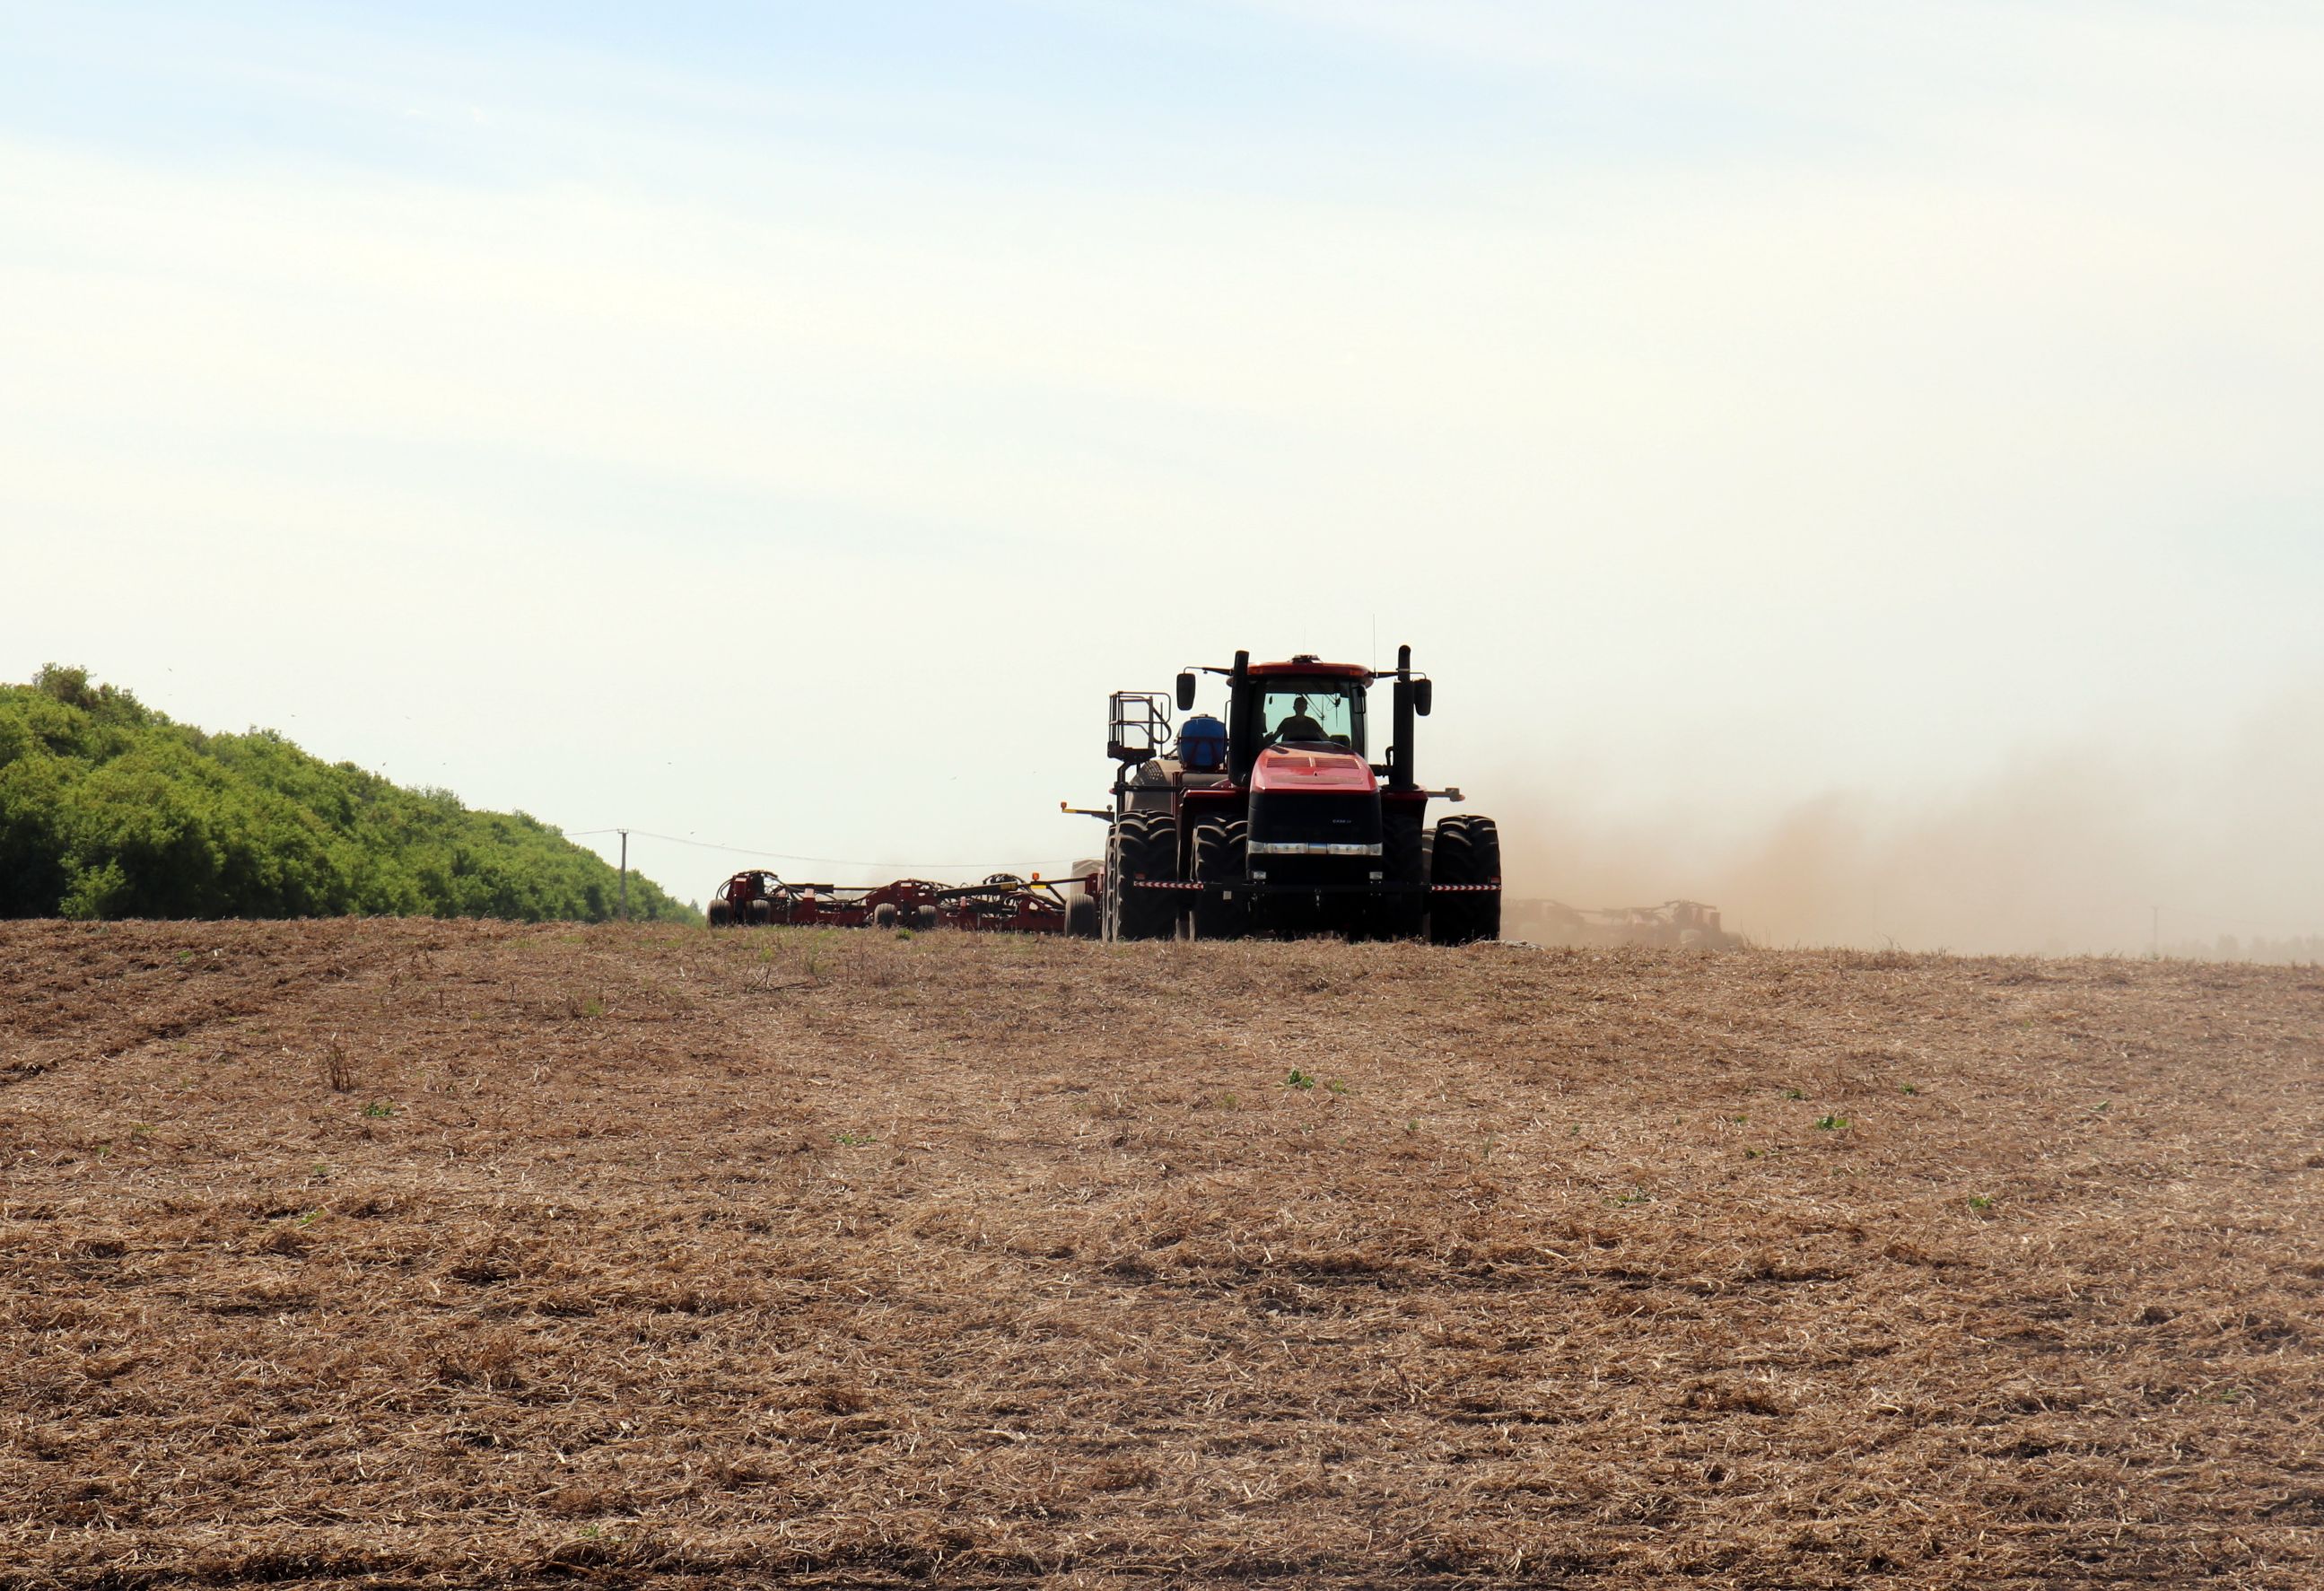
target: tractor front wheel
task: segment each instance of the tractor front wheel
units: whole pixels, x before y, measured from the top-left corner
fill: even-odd
[[[1246,881],[1248,825],[1242,822],[1205,823],[1195,828],[1192,837],[1194,877],[1207,886],[1243,884]],[[1239,939],[1249,935],[1251,917],[1248,897],[1233,900],[1222,899],[1207,889],[1195,898],[1192,917],[1196,939]]]
[[[1425,890],[1429,879],[1426,843],[1418,817],[1391,816],[1383,826],[1383,871],[1387,883],[1406,887],[1374,897],[1368,927],[1372,937],[1388,939],[1408,939],[1421,936],[1430,900]]]
[[[1456,887],[1430,895],[1429,937],[1432,943],[1452,945],[1499,939],[1500,929],[1500,855],[1497,826],[1489,817],[1465,815],[1446,818],[1437,826],[1429,855],[1432,885]]]
[[[1107,938],[1117,939],[1155,939],[1174,937],[1182,905],[1175,891],[1139,889],[1140,881],[1175,882],[1177,874],[1177,824],[1172,814],[1130,813],[1117,819],[1109,844],[1106,895]]]

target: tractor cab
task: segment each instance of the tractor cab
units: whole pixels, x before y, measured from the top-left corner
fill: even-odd
[[[1360,675],[1312,674],[1262,675],[1254,668],[1255,708],[1262,748],[1281,745],[1337,749],[1360,757],[1365,752],[1365,707],[1369,671]]]

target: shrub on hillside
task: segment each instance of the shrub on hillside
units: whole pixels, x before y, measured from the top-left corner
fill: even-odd
[[[86,670],[49,665],[27,686],[0,686],[0,917],[273,917],[361,913],[604,920],[618,910],[618,874],[601,858],[528,815],[470,811],[447,791],[406,790],[346,763],[324,763],[271,729],[216,735],[174,723],[126,691],[90,681]],[[684,920],[694,913],[650,882],[633,875],[629,891],[632,916]]]

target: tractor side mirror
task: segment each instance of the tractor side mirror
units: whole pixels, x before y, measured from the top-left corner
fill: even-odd
[[[1431,710],[1433,696],[1433,681],[1425,678],[1412,681],[1412,698],[1415,712],[1420,716],[1428,716]]]
[[[1179,673],[1176,678],[1176,692],[1178,709],[1182,712],[1191,710],[1194,705],[1196,691],[1196,676],[1191,671]]]

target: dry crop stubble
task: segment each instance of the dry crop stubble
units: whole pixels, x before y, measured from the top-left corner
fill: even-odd
[[[1262,944],[1104,946],[991,937],[349,922],[0,926],[0,1243],[6,1253],[0,1586],[124,1586],[197,1581],[1003,1583],[1045,1575],[1073,1582],[2057,1585],[2190,1582],[2293,1587],[2324,1577],[2324,1447],[2317,1434],[2324,979],[2301,969],[1756,952],[1723,956]]]

